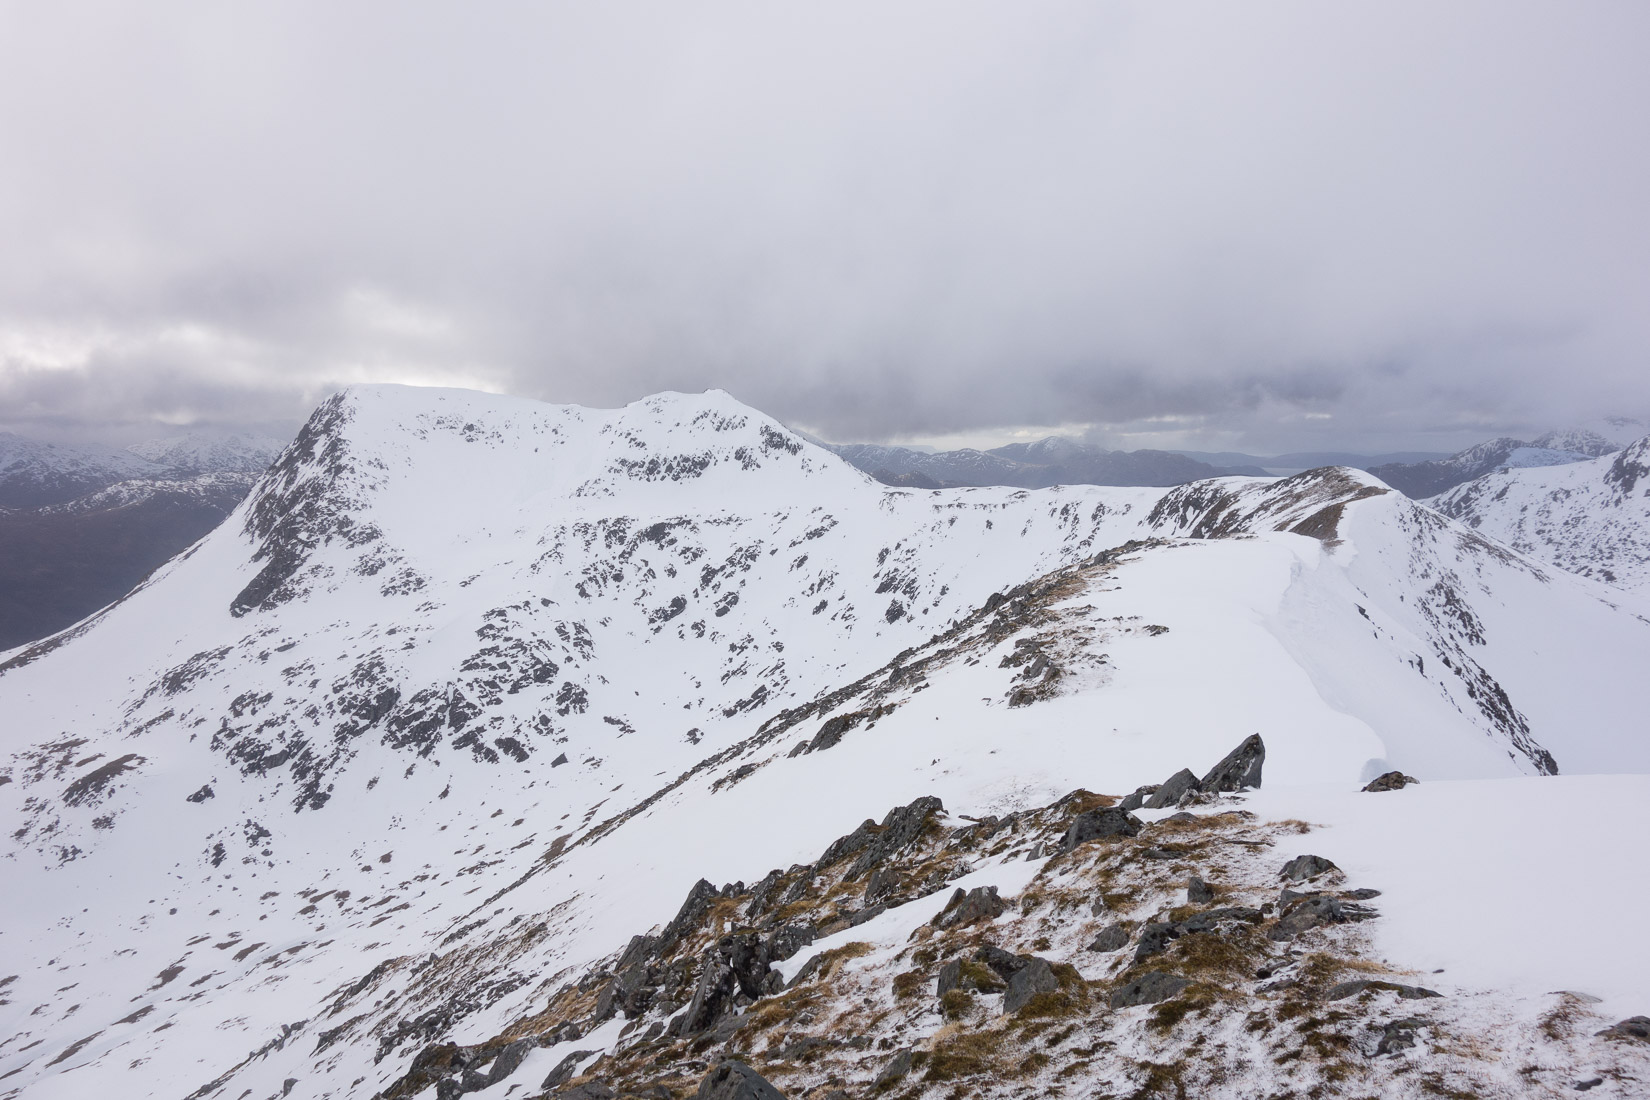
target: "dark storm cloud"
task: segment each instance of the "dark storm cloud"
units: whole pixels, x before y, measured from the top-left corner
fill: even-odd
[[[283,418],[340,382],[382,380],[481,386],[561,401],[616,404],[658,389],[722,387],[778,416],[840,439],[929,435],[1060,424],[1119,441],[1193,436],[1224,446],[1450,446],[1499,431],[1649,408],[1650,154],[1640,136],[1650,93],[1644,6],[1035,4],[697,5],[157,4],[8,5],[0,15],[0,234],[0,421]]]

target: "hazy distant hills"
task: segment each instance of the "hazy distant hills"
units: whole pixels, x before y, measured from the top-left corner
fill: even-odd
[[[1041,488],[1062,484],[1167,487],[1212,477],[1235,475],[1262,475],[1266,472],[1255,464],[1217,466],[1174,452],[1152,450],[1112,451],[1063,437],[1049,437],[1033,443],[1008,445],[984,451],[975,449],[929,452],[904,447],[867,444],[825,444],[826,448],[883,483],[899,487],[938,488],[998,486]]]
[[[104,446],[42,442],[0,432],[0,651],[55,633],[125,594],[158,566],[215,528],[237,505],[285,443],[271,438],[212,433],[146,441],[124,451]]]

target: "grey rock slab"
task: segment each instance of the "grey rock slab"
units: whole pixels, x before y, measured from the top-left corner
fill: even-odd
[[[1182,769],[1167,780],[1144,802],[1143,809],[1159,809],[1176,805],[1185,794],[1201,789],[1198,778],[1188,769]]]
[[[1016,1013],[1038,994],[1057,991],[1060,983],[1048,961],[1034,956],[1010,978],[1003,1005],[1005,1012],[1011,1014]]]
[[[1323,857],[1306,853],[1288,861],[1281,870],[1280,876],[1294,882],[1306,881],[1339,869],[1334,863]]]
[[[1152,971],[1115,990],[1110,1000],[1111,1007],[1115,1009],[1157,1003],[1167,1000],[1181,992],[1191,984],[1189,980],[1166,972]]]
[[[1187,877],[1187,898],[1188,904],[1206,904],[1214,900],[1215,894],[1212,888],[1196,874]]]
[[[1442,997],[1438,992],[1428,989],[1379,980],[1360,979],[1340,983],[1330,988],[1324,995],[1324,999],[1328,1001],[1343,1000],[1360,994],[1366,991],[1393,992],[1403,999],[1421,999]]]
[[[1419,780],[1395,770],[1384,773],[1368,783],[1362,788],[1363,792],[1374,793],[1399,790],[1408,785],[1417,783]]]
[[[876,1076],[873,1087],[880,1088],[894,1083],[902,1079],[910,1073],[912,1067],[913,1053],[912,1049],[905,1049],[898,1052]]]
[[[1611,1039],[1627,1039],[1650,1043],[1650,1017],[1638,1015],[1623,1020],[1597,1033],[1598,1036]]]
[[[580,1063],[599,1052],[592,1050],[578,1050],[567,1055],[555,1066],[540,1087],[545,1090],[555,1089],[571,1078]]]
[[[697,1100],[785,1100],[784,1095],[767,1080],[749,1066],[737,1061],[725,1061],[712,1068],[702,1080],[695,1095]]]
[[[1100,952],[1112,952],[1125,948],[1129,942],[1129,934],[1126,928],[1120,923],[1113,923],[1102,930],[1088,946],[1088,950]]]
[[[1088,811],[1077,816],[1069,827],[1061,845],[1062,850],[1068,851],[1083,843],[1096,839],[1117,836],[1133,837],[1138,835],[1143,826],[1140,820],[1121,808],[1113,807]]]
[[[1231,793],[1247,788],[1259,788],[1262,784],[1262,775],[1265,756],[1265,745],[1259,734],[1251,734],[1199,781],[1201,791],[1212,793],[1220,792]]]

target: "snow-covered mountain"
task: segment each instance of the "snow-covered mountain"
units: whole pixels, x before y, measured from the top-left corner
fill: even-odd
[[[1584,461],[1615,452],[1622,446],[1591,430],[1549,431],[1529,442],[1504,436],[1478,444],[1445,459],[1416,463],[1397,463],[1372,467],[1370,471],[1393,487],[1415,499],[1431,497],[1497,469],[1553,466]]]
[[[1566,570],[1634,590],[1650,588],[1650,437],[1645,437],[1612,455],[1558,467],[1514,468],[1487,473],[1428,502],[1439,511],[1522,552]]]
[[[0,509],[23,509],[63,503],[123,480],[167,476],[168,469],[133,453],[99,445],[39,441],[0,431]]]
[[[215,432],[201,431],[180,436],[156,438],[131,445],[128,450],[153,463],[186,473],[262,473],[285,447],[288,441],[271,437],[220,431]]]
[[[830,451],[885,484],[922,488],[1008,486],[1024,488],[1046,488],[1056,485],[1171,486],[1208,478],[1235,474],[1260,475],[1261,469],[1216,467],[1175,452],[1148,450],[1112,451],[1065,437],[1049,437],[1032,443],[1012,444],[985,451],[970,448],[941,452],[868,444],[822,444]]]
[[[201,433],[147,441],[122,451],[104,447],[46,443],[0,434],[0,650],[56,633],[127,592],[155,568],[214,528],[239,502],[285,444],[271,439],[222,433]]]
[[[1508,912],[1505,936],[1428,936],[1428,897],[1466,881],[1492,898],[1512,887],[1429,829],[1455,798],[1494,824],[1543,805],[1543,837],[1565,832],[1564,805],[1589,804],[1595,830],[1636,830],[1643,787],[1567,775],[1650,771],[1637,687],[1650,615],[1606,586],[1545,567],[1347,469],[1151,488],[888,490],[724,394],[663,395],[607,412],[456,391],[364,387],[327,401],[227,522],[111,607],[65,633],[0,657],[0,799],[8,902],[0,912],[0,1096],[532,1096],[551,1064],[639,1056],[675,1083],[732,1050],[757,1059],[792,1095],[850,1085],[905,1044],[932,1058],[948,1022],[930,1004],[888,992],[906,935],[958,887],[992,886],[1042,923],[1000,927],[1028,952],[1068,950],[1045,899],[1098,891],[1055,836],[1105,799],[1059,800],[1075,786],[1120,793],[1214,761],[1258,730],[1265,736],[1266,792],[1220,817],[1234,858],[1298,855],[1300,818],[1330,824],[1345,868],[1393,892],[1358,965],[1445,966],[1451,1007],[1412,1027],[1515,1035],[1566,1068],[1615,1047],[1541,1037],[1549,989],[1586,987],[1604,1011],[1644,1011],[1650,964],[1559,948],[1509,973],[1505,940],[1537,930],[1539,913]],[[716,993],[719,934],[801,914],[865,946],[812,965],[817,981],[848,981],[839,1003],[804,985],[804,950],[785,973],[755,967],[752,991]],[[1025,1073],[1132,1080],[1190,1039],[1127,1009],[1103,1026],[1126,1028],[1134,1062],[1077,1057],[1047,1033]],[[1137,854],[1158,876],[1083,910],[1077,929],[1115,904],[1134,936],[1185,876],[1168,810],[1148,812]],[[1598,844],[1553,871],[1576,906],[1628,893]],[[1073,946],[1066,966],[1090,996],[1121,997],[1141,975]],[[1218,997],[1252,999],[1301,1036],[1290,969],[1275,990],[1225,976]],[[791,1014],[768,1040],[733,1038],[751,1000]],[[840,861],[888,857],[890,909]],[[1421,778],[1426,796],[1352,794],[1391,768]],[[1277,871],[1231,862],[1230,897],[1250,899]],[[1267,1070],[1285,1084],[1334,1080],[1330,1058]],[[1457,1043],[1417,1071],[1447,1082],[1473,1058]],[[1280,965],[1297,931],[1254,905]],[[1618,1085],[1650,1071],[1629,1052],[1613,1063]],[[989,816],[1010,844],[965,832]],[[880,1012],[874,1022],[837,1016],[848,1001]],[[944,959],[899,961],[918,980]]]

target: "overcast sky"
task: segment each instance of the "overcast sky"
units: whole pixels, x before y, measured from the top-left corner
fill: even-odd
[[[1643,3],[1057,3],[737,4],[306,2],[14,2],[0,4],[0,425],[39,434],[185,423],[294,422],[337,384],[373,380],[473,386],[564,402],[615,406],[660,389],[721,389],[828,439],[986,441],[1061,429],[1116,446],[1176,445],[1268,451],[1314,447],[1450,449],[1486,436],[1650,411],[1650,5]]]

